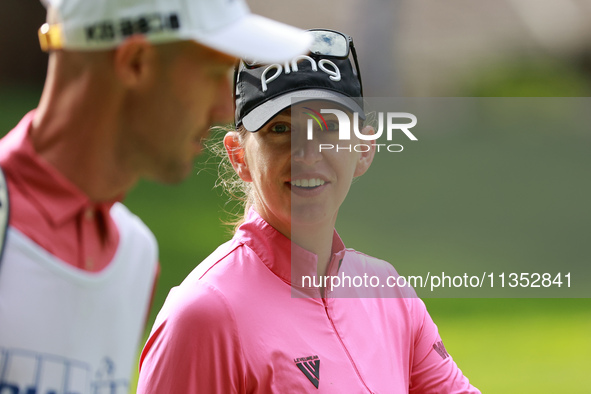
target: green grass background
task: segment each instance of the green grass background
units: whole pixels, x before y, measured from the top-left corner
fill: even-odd
[[[424,299],[448,350],[471,381],[485,393],[591,393],[588,377],[591,370],[591,303],[589,299],[443,299]],[[125,202],[152,230],[159,241],[162,270],[150,319],[150,325],[171,287],[177,285],[195,266],[221,243],[229,238],[228,228],[222,225],[220,218],[226,217],[225,199],[214,187],[216,176],[215,166],[205,156],[200,158],[193,175],[183,184],[173,187],[141,181],[128,195]],[[37,105],[39,90],[4,90],[0,91],[0,130],[8,132],[27,111]],[[444,266],[464,256],[460,245],[447,245],[444,255],[437,249],[421,249],[420,260],[437,260]],[[433,233],[445,233],[448,229],[448,223],[430,220],[429,227]],[[428,172],[429,163],[413,163],[416,173]],[[563,206],[564,214],[578,217],[577,206]],[[418,229],[430,218],[419,216],[413,219]],[[344,239],[346,243],[354,242],[351,238],[345,229]],[[494,239],[487,238],[487,242],[495,243]],[[422,201],[430,203],[422,194]],[[588,252],[584,262],[589,263]],[[582,234],[589,239],[590,234]]]

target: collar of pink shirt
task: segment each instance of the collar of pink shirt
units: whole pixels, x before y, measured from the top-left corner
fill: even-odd
[[[266,222],[252,207],[247,214],[245,222],[239,228],[235,236],[252,249],[272,272],[288,284],[301,288],[298,284],[298,278],[317,275],[317,255],[302,248],[294,243]],[[338,272],[340,259],[344,256],[346,250],[344,244],[336,231],[334,229],[332,244],[332,256],[328,268],[327,275],[333,275]],[[293,282],[292,278],[296,278]]]
[[[94,202],[50,164],[37,154],[29,137],[29,131],[36,111],[31,111],[21,121],[0,143],[0,162],[8,180],[11,203],[11,216],[10,223],[30,238],[67,263],[76,267],[90,271],[98,271],[107,266],[115,252],[118,241],[118,234],[116,226],[109,214],[110,209],[119,198],[111,201]],[[88,231],[78,230],[78,234],[73,234],[79,223],[85,221],[92,223]],[[91,268],[86,264],[89,253],[92,260]],[[63,238],[75,236],[75,239],[65,243]]]

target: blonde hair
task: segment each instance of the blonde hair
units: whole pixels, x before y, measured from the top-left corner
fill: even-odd
[[[207,140],[206,147],[212,155],[217,161],[218,178],[214,187],[220,187],[223,191],[230,199],[227,203],[236,202],[237,209],[228,211],[231,218],[222,222],[226,225],[231,226],[234,233],[245,220],[246,214],[253,204],[252,189],[252,184],[241,179],[236,172],[233,167],[223,142],[224,136],[229,132],[237,131],[240,144],[244,148],[244,142],[248,131],[242,126],[236,129],[232,123],[224,126],[215,126],[211,128],[212,134],[221,135],[221,138]]]

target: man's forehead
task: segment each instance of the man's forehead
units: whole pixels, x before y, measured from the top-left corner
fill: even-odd
[[[210,64],[217,65],[225,67],[231,67],[235,65],[238,60],[237,58],[222,52],[216,50],[201,44],[194,41],[189,41],[189,44],[193,49],[203,64]]]
[[[238,59],[232,56],[209,48],[206,48],[211,52],[210,59],[213,61],[222,65],[230,67],[233,67],[236,63]]]

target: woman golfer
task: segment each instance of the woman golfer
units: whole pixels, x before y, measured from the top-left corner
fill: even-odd
[[[363,142],[353,132],[349,141],[339,141],[339,124],[343,115],[359,117],[358,127],[365,136],[373,135],[373,128],[362,125],[364,117],[361,81],[354,47],[350,38],[340,33],[326,30],[312,30],[315,41],[310,54],[284,64],[262,65],[252,62],[240,62],[235,74],[236,128],[226,134],[223,143],[234,172],[243,186],[246,198],[245,214],[232,239],[218,248],[177,287],[172,290],[158,316],[140,361],[139,393],[480,393],[468,381],[445,350],[438,332],[423,303],[410,288],[358,286],[347,283],[347,278],[377,277],[381,280],[399,276],[390,264],[345,247],[334,227],[339,208],[347,195],[353,179],[368,170],[374,155],[374,149],[335,149],[344,142],[348,145]]]

